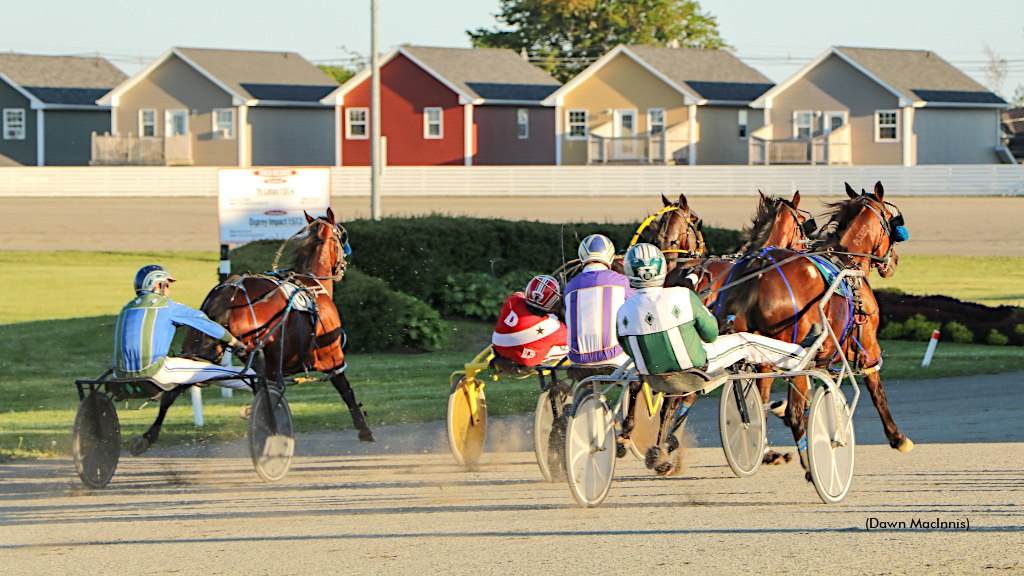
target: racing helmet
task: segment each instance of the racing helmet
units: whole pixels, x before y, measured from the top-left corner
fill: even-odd
[[[659,248],[651,244],[641,243],[635,245],[629,249],[624,258],[624,271],[632,288],[662,287],[664,283],[667,269],[665,257]]]
[[[549,311],[557,304],[561,297],[561,292],[559,284],[555,278],[547,275],[539,275],[530,280],[525,289],[526,298],[529,303],[545,311]]]
[[[610,267],[615,254],[615,249],[612,241],[605,236],[600,234],[593,234],[586,237],[581,243],[578,249],[578,254],[580,261],[584,265],[591,262],[600,262]]]
[[[135,292],[138,295],[144,292],[155,292],[158,286],[162,283],[168,283],[176,281],[169,273],[166,269],[159,265],[147,265],[140,269],[135,276],[134,283]]]

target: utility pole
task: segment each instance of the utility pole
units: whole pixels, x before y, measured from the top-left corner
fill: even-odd
[[[382,172],[381,159],[381,124],[379,64],[378,41],[378,0],[371,0],[371,109],[370,114],[371,136],[371,218],[375,220],[381,220],[381,210],[380,187]]]

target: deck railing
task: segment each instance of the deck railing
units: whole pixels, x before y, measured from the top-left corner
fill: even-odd
[[[775,139],[770,138],[771,131],[757,130],[751,136],[749,142],[749,164],[754,165],[770,165],[777,164],[800,165],[850,165],[852,161],[852,150],[849,125],[845,125],[829,132],[816,135],[809,138]]]
[[[689,126],[687,122],[682,122],[658,133],[631,137],[609,137],[591,133],[588,142],[588,164],[688,164],[689,144]]]
[[[102,135],[92,132],[92,156],[90,164],[100,166],[168,166],[193,165],[192,144],[190,135],[175,135],[166,137],[129,135],[123,136],[106,134]]]

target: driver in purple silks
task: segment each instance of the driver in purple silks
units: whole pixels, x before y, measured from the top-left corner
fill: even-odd
[[[618,342],[616,334],[616,317],[619,307],[634,293],[625,276],[610,269],[616,251],[610,239],[600,234],[594,234],[585,238],[577,250],[584,270],[567,284],[565,291],[565,319],[569,334],[569,360],[574,365],[620,365],[629,358]]]

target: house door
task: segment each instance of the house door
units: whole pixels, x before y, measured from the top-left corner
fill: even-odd
[[[165,113],[165,136],[186,135],[188,131],[187,121],[188,115],[188,110],[167,110]]]
[[[614,160],[633,160],[638,158],[640,153],[640,148],[636,136],[636,110],[615,110],[614,131],[615,143]]]
[[[825,133],[829,133],[836,129],[841,127],[846,124],[847,114],[846,112],[824,112],[824,124],[823,129]]]

